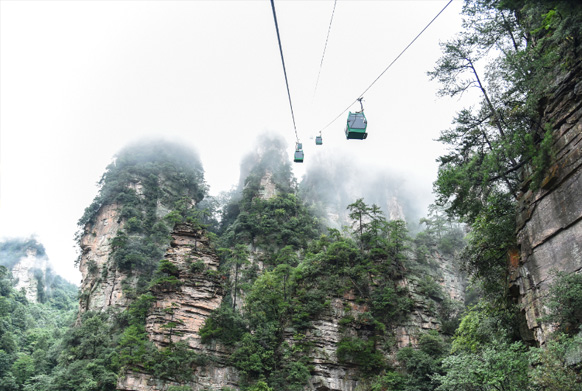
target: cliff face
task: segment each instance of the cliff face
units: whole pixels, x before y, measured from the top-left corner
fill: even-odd
[[[111,242],[123,225],[119,215],[120,207],[116,204],[104,205],[98,213],[93,224],[87,224],[80,242],[81,252],[82,250],[79,266],[82,276],[80,289],[82,293],[80,303],[80,311],[102,311],[108,308],[126,309],[129,303],[123,292],[121,284],[123,280],[130,277],[126,274],[119,271],[109,259],[111,252]]]
[[[149,313],[146,322],[146,328],[151,340],[161,347],[171,342],[186,341],[190,347],[196,350],[202,350],[198,333],[209,314],[219,306],[224,294],[222,284],[222,278],[218,276],[219,261],[215,253],[209,247],[208,238],[204,236],[202,231],[195,230],[191,225],[183,224],[177,226],[172,234],[172,240],[164,258],[170,261],[179,271],[180,286],[172,287],[154,287],[153,292],[157,299]],[[171,332],[163,327],[169,322],[177,322],[176,328]]]
[[[124,391],[165,391],[171,386],[186,386],[192,391],[221,390],[224,386],[239,390],[240,378],[238,371],[228,363],[232,350],[215,342],[211,344],[202,344],[199,332],[212,311],[219,307],[225,295],[233,296],[232,292],[226,292],[223,287],[226,280],[218,272],[219,261],[204,232],[184,223],[176,226],[172,234],[172,241],[164,257],[176,267],[180,285],[155,287],[153,291],[156,300],[148,313],[146,324],[147,337],[160,348],[167,346],[170,342],[184,342],[197,353],[213,357],[208,364],[196,368],[194,381],[184,384],[161,380],[144,373],[130,372],[119,378],[118,389]],[[365,322],[346,323],[345,318],[360,319],[370,310],[352,290],[342,296],[331,299],[329,307],[317,316],[300,340],[296,340],[296,330],[285,328],[284,339],[291,352],[296,344],[299,349],[307,343],[311,348],[309,355],[310,375],[305,390],[330,391],[354,391],[367,389],[357,365],[341,363],[337,356],[338,343],[348,335],[366,337]],[[413,308],[406,320],[394,326],[395,342],[385,354],[392,358],[398,349],[411,345],[415,347],[419,335],[429,330],[440,329],[441,325],[436,313],[418,291],[418,280],[402,278],[397,285],[410,289],[413,297]],[[454,262],[449,258],[433,254],[440,269],[436,280],[449,298],[462,301],[464,297],[464,280],[460,278]],[[259,198],[269,201],[276,193],[272,177],[269,172],[260,181]],[[265,267],[260,260],[264,256],[259,249],[253,249],[249,255],[250,264],[254,264],[259,272]],[[244,292],[237,291],[237,309],[245,311],[243,303]],[[169,328],[171,322],[174,326]]]
[[[151,290],[156,299],[148,313],[146,320],[146,329],[149,339],[160,348],[166,346],[171,342],[184,342],[197,353],[213,355],[214,359],[213,364],[197,368],[195,373],[196,381],[189,385],[193,391],[235,386],[238,380],[236,369],[226,366],[226,351],[223,347],[214,345],[210,347],[201,343],[199,331],[212,311],[219,307],[224,296],[223,279],[218,272],[219,260],[203,231],[197,230],[188,224],[181,224],[176,226],[172,234],[172,240],[164,258],[176,266],[180,283],[176,286],[156,286]],[[165,390],[169,383],[161,381],[143,373],[131,372],[119,379],[118,390],[150,391]],[[168,327],[169,323],[176,327]]]
[[[545,314],[543,302],[556,271],[574,273],[582,271],[582,66],[578,66],[557,83],[557,87],[545,109],[542,123],[550,123],[554,129],[552,149],[555,157],[547,175],[543,180],[540,189],[536,191],[527,190],[520,199],[517,226],[517,237],[520,257],[514,256],[512,264],[513,269],[512,286],[527,320],[527,326],[531,330],[536,341],[543,344],[551,330],[551,325],[541,323],[537,320]]]
[[[40,279],[44,281],[46,277],[47,263],[48,261],[46,257],[38,257],[37,252],[33,249],[26,250],[26,256],[21,258],[12,268],[11,272],[14,280],[16,281],[15,288],[17,290],[25,289],[27,301],[34,303],[38,302],[39,290],[45,289],[41,286],[39,286],[39,281],[35,275],[35,274],[39,274]]]

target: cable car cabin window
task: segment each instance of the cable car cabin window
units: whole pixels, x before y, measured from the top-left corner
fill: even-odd
[[[363,113],[349,113],[348,122],[348,126],[352,129],[356,129],[365,130],[367,125],[367,122],[365,117]]]

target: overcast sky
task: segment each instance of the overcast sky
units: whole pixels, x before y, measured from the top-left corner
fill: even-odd
[[[57,272],[77,284],[81,277],[74,267],[76,222],[97,193],[96,183],[115,153],[127,144],[142,137],[163,137],[190,145],[200,153],[212,195],[230,188],[238,182],[240,161],[263,132],[278,132],[286,138],[292,156],[295,138],[273,20],[270,1],[0,1],[0,237],[35,236],[44,244]],[[429,202],[437,168],[435,160],[444,150],[435,140],[441,130],[448,127],[461,102],[435,96],[438,85],[427,77],[440,54],[439,42],[447,40],[460,30],[462,1],[456,0],[363,97],[368,123],[369,139],[347,141],[343,133],[345,114],[323,132],[324,145],[315,147],[314,136],[361,94],[439,11],[448,1],[338,1],[317,91],[315,86],[334,1],[275,1],[299,137],[305,148],[305,164],[293,166],[298,180],[319,152],[339,154],[362,167],[372,166],[402,173],[419,187],[419,197]]]

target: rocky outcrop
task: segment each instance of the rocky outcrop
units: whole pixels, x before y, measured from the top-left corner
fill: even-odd
[[[541,188],[535,191],[528,190],[529,182],[524,183],[525,193],[520,197],[517,226],[518,256],[513,256],[512,287],[525,316],[527,324],[537,342],[543,344],[552,329],[551,325],[539,322],[539,318],[544,315],[544,299],[557,271],[573,273],[582,271],[582,66],[580,65],[557,83],[556,91],[550,98],[543,117],[543,122],[551,124],[553,128],[553,150],[555,157],[546,177],[542,181]]]
[[[225,295],[231,295],[237,309],[244,312],[244,292],[238,289],[235,300],[233,291],[226,292],[223,286],[234,285],[234,270],[227,277],[218,272],[219,261],[204,231],[198,230],[187,224],[181,224],[174,228],[170,245],[163,257],[175,267],[172,275],[177,279],[172,283],[156,283],[155,276],[152,291],[156,299],[148,313],[146,320],[146,330],[148,337],[158,348],[163,349],[171,343],[183,342],[197,353],[211,358],[208,363],[195,369],[194,379],[186,384],[153,378],[149,373],[129,372],[119,378],[118,389],[124,391],[166,391],[172,386],[184,386],[193,391],[230,389],[239,390],[239,372],[229,362],[232,351],[216,343],[201,344],[200,330],[211,313],[220,306]],[[367,389],[358,365],[339,361],[337,354],[338,344],[346,337],[372,338],[374,326],[366,323],[366,313],[371,310],[351,291],[342,296],[330,299],[329,306],[313,320],[309,328],[300,332],[291,328],[284,330],[285,343],[291,351],[309,346],[309,365],[311,376],[304,390],[317,391],[359,391]],[[377,345],[391,360],[399,348],[417,345],[418,338],[423,332],[440,328],[440,320],[436,317],[434,309],[418,294],[413,293],[414,309],[407,319],[391,328],[390,333],[396,341],[388,347]],[[436,262],[442,270],[441,277],[435,277],[452,299],[462,300],[464,288],[460,280],[453,275],[456,270],[451,260],[440,257]],[[278,195],[274,175],[267,169],[260,179],[256,196],[265,201]],[[264,269],[262,250],[249,245],[249,265],[243,265],[239,271],[254,267],[260,274]],[[386,199],[391,218],[403,218],[404,214],[396,198]],[[398,283],[414,292],[417,286],[416,282],[403,279]]]
[[[370,309],[365,305],[360,303],[354,292],[350,291],[341,298],[334,298],[331,302],[329,310],[319,316],[317,320],[313,321],[311,329],[305,334],[304,338],[313,348],[309,355],[312,367],[312,376],[308,383],[306,390],[325,391],[349,391],[366,390],[366,385],[357,366],[339,362],[336,352],[339,343],[345,336],[363,335],[365,339],[365,315]],[[398,285],[409,289],[414,303],[414,307],[406,319],[394,325],[392,329],[395,343],[384,354],[391,360],[395,360],[394,354],[401,348],[411,346],[416,348],[420,334],[433,330],[440,330],[441,323],[426,297],[416,293],[417,289],[416,281],[403,278]],[[443,269],[442,276],[436,280],[442,286],[445,293],[451,300],[464,301],[465,280],[460,273],[454,274],[458,269],[452,260],[438,255],[439,264]],[[295,345],[291,334],[287,336],[287,343],[291,346]],[[358,322],[346,323],[347,318],[358,319]],[[382,351],[383,347],[378,346]]]
[[[179,284],[171,285],[158,284],[153,286],[152,291],[156,299],[146,318],[146,329],[149,338],[161,349],[170,343],[183,342],[198,353],[204,355],[211,355],[213,359],[211,364],[197,368],[194,376],[195,380],[188,385],[192,391],[219,390],[225,387],[236,387],[238,380],[238,372],[226,364],[226,358],[229,353],[225,348],[217,344],[202,345],[199,331],[212,311],[219,307],[224,296],[224,277],[218,273],[219,260],[203,231],[199,230],[188,224],[180,224],[173,229],[171,245],[167,250],[164,259],[168,260],[176,267]],[[118,389],[126,391],[164,391],[171,386],[184,385],[152,378],[149,374],[130,372],[119,379]]]
[[[36,249],[28,249],[26,252],[26,256],[21,258],[12,268],[11,272],[13,278],[16,283],[14,288],[17,290],[24,290],[26,297],[29,302],[38,303],[39,289],[41,290],[45,288],[39,285],[39,279],[42,283],[46,278],[46,275],[48,260],[45,256],[38,258]]]
[[[342,326],[340,320],[350,315],[354,320],[368,309],[356,303],[353,292],[349,292],[342,298],[336,298],[331,301],[329,310],[312,323],[312,327],[305,335],[306,340],[313,346],[313,350],[310,354],[311,362],[313,367],[312,376],[308,384],[310,390],[333,391],[354,391],[358,385],[359,373],[355,367],[339,363],[336,353],[337,345],[345,334],[356,334],[349,326]],[[295,341],[288,335],[287,341],[292,347]]]
[[[123,280],[131,280],[132,277],[118,270],[110,260],[111,248],[111,241],[124,224],[119,215],[121,209],[117,204],[103,205],[95,217],[94,222],[86,226],[80,241],[81,253],[79,264],[79,269],[83,275],[80,288],[81,295],[80,304],[80,312],[91,311],[103,311],[108,308],[114,308],[118,310],[123,310],[129,305],[130,301],[123,292],[122,285]]]
[[[438,266],[440,277],[437,278],[437,281],[442,288],[447,297],[453,300],[461,303],[465,301],[465,293],[467,285],[466,275],[461,270],[461,266],[458,260],[453,256],[446,256],[435,252],[433,255],[434,260]]]
[[[260,186],[259,193],[259,197],[264,200],[268,200],[277,196],[279,192],[278,191],[275,183],[273,179],[273,173],[267,170],[262,178],[261,178],[259,186]]]
[[[386,202],[386,208],[388,216],[388,220],[398,220],[407,221],[404,213],[403,208],[396,196],[391,196]]]
[[[210,246],[208,238],[203,235],[203,231],[197,230],[188,224],[180,224],[174,229],[170,246],[167,250],[164,258],[177,267],[179,285],[169,287],[159,286],[154,286],[152,290],[157,299],[149,313],[146,322],[146,330],[153,341],[160,347],[180,341],[187,342],[189,346],[198,351],[206,351],[201,344],[198,332],[211,312],[219,307],[224,295],[223,282],[225,278],[218,273],[219,259]],[[178,324],[171,330],[165,327],[170,321]]]
[[[238,387],[236,384],[238,380],[237,374],[233,372],[233,368],[227,368],[212,366],[207,366],[199,369],[198,370],[194,381],[186,383],[178,383],[166,380],[157,379],[147,374],[130,371],[118,379],[117,388],[118,391],[167,391],[172,387],[186,387],[190,391],[220,391],[224,390],[237,391]]]

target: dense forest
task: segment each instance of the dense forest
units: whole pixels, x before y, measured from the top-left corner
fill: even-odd
[[[346,220],[333,229],[314,176],[297,182],[282,141],[274,137],[243,162],[240,187],[218,197],[210,197],[199,157],[188,148],[163,141],[134,143],[118,153],[99,182],[99,194],[81,217],[77,239],[81,252],[77,265],[84,274],[79,291],[58,277],[39,275],[40,292],[34,304],[17,288],[11,270],[30,249],[44,257],[44,247],[33,239],[0,243],[0,389],[8,391],[106,391],[119,389],[120,379],[142,374],[153,380],[139,391],[233,390],[256,391],[343,390],[347,391],[582,390],[582,274],[556,270],[542,297],[545,310],[536,320],[550,326],[542,342],[532,337],[516,295],[510,288],[510,255],[518,252],[518,212],[525,195],[550,187],[557,154],[555,144],[559,124],[543,115],[565,81],[576,80],[577,107],[563,109],[571,114],[580,108],[582,4],[576,0],[466,0],[462,33],[442,46],[443,55],[428,76],[441,84],[440,94],[455,97],[477,90],[481,102],[460,111],[438,140],[450,147],[442,157],[434,188],[437,199],[412,233],[405,220],[389,219],[383,207],[358,196],[342,205]],[[196,332],[200,344],[182,338],[187,319],[177,316],[180,302],[158,309],[164,298],[210,281],[221,303],[209,312]],[[229,368],[237,376],[228,386],[197,383],[204,368]],[[187,251],[186,269],[169,258],[184,248],[174,233],[185,226],[196,244]],[[312,385],[328,362],[345,377],[336,388]],[[165,315],[161,339],[153,338],[150,320],[154,309]],[[462,296],[451,295],[444,264],[451,265]],[[207,266],[211,256],[219,260],[217,269]],[[321,325],[334,325],[333,333],[325,334]],[[326,177],[323,167],[316,178]]]

